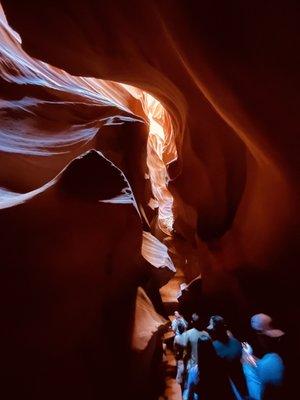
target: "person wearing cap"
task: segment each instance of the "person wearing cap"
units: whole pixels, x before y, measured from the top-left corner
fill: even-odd
[[[257,358],[261,358],[268,353],[276,353],[283,357],[283,348],[285,333],[281,330],[272,328],[272,318],[265,314],[261,313],[255,315],[251,317],[251,328],[253,329],[254,335],[252,347],[254,353]]]
[[[266,314],[261,313],[254,315],[251,319],[251,327],[254,333],[251,344],[245,343],[243,345],[246,356],[245,359],[244,370],[250,395],[255,400],[282,400],[283,387],[285,367],[284,364],[284,343],[285,333],[278,329],[272,328],[272,318]]]

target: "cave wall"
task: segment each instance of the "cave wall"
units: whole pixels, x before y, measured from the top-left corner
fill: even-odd
[[[14,399],[20,396],[32,399],[36,398],[71,397],[77,399],[91,399],[109,392],[114,374],[115,362],[121,352],[122,357],[118,362],[119,369],[125,368],[130,359],[130,343],[137,287],[142,275],[141,243],[142,239],[142,226],[126,177],[113,164],[96,151],[91,151],[73,161],[52,181],[26,199],[20,195],[10,204],[0,210],[1,230],[1,308],[3,328],[1,336],[5,346],[3,353],[3,383],[1,392],[6,398]],[[117,203],[111,200],[125,190],[129,191]],[[120,383],[125,384],[121,391],[126,393],[129,389],[120,377]],[[124,234],[130,230],[130,237]]]
[[[29,54],[58,66],[76,75],[91,76],[129,83],[147,90],[159,98],[172,116],[178,142],[179,158],[177,165],[169,166],[171,177],[182,172],[174,182],[174,192],[197,212],[198,236],[205,241],[220,237],[234,225],[232,232],[240,237],[237,253],[243,253],[244,262],[268,265],[270,257],[279,247],[272,244],[282,242],[294,208],[297,159],[295,149],[298,120],[295,108],[299,101],[297,65],[294,55],[298,44],[295,3],[289,1],[283,5],[259,4],[243,5],[235,1],[221,5],[191,2],[187,5],[167,1],[163,2],[103,2],[98,5],[92,1],[71,3],[67,1],[58,3],[55,8],[47,0],[40,5],[30,1],[25,5],[12,1],[3,1],[10,24],[22,35],[23,47]],[[188,182],[192,170],[197,173],[197,184],[191,190]],[[230,254],[233,250],[231,245],[222,240],[223,252]],[[195,221],[187,221],[191,228],[195,229]]]
[[[169,187],[174,197],[174,247],[187,253],[191,262],[181,266],[188,281],[202,273],[204,293],[213,298],[221,292],[224,299],[230,292],[231,304],[243,304],[241,312],[266,311],[274,314],[287,327],[291,328],[296,307],[294,297],[297,287],[297,228],[299,219],[296,207],[299,192],[297,174],[298,167],[297,144],[299,127],[297,107],[299,103],[299,63],[295,55],[299,52],[298,5],[294,2],[255,2],[248,5],[235,0],[222,4],[211,2],[135,1],[95,2],[91,0],[49,2],[3,0],[2,4],[10,25],[22,36],[22,47],[30,56],[62,69],[75,79],[88,77],[127,83],[147,91],[159,99],[170,115],[175,134],[178,156],[177,161],[167,165],[172,180]],[[0,158],[1,185],[18,192],[32,190],[53,178],[69,161],[91,147],[97,147],[125,172],[138,200],[151,220],[155,215],[146,205],[150,195],[149,182],[142,181],[145,170],[145,134],[138,101],[117,87],[126,109],[111,104],[106,108],[97,97],[86,107],[87,94],[69,93],[52,88],[45,90],[27,81],[20,85],[18,81],[7,83],[6,74],[1,82],[1,96],[6,102],[5,122],[16,132],[22,131],[28,120],[35,121],[36,143],[46,126],[54,135],[62,130],[61,123],[69,120],[69,128],[81,124],[94,131],[85,140],[76,141],[76,132],[64,128],[64,139],[73,136],[67,151],[47,158],[37,154],[28,157],[26,147],[21,155],[3,151]],[[108,135],[99,136],[99,131],[110,117],[121,116],[127,136],[136,136],[133,146],[141,147],[141,157],[131,158],[129,149],[123,149],[120,157],[119,127],[105,127],[101,130]],[[26,96],[44,101],[31,105],[23,102]],[[87,82],[76,82],[77,88]],[[45,99],[52,104],[45,108]],[[15,66],[9,73],[14,77]],[[54,123],[48,124],[54,114]],[[99,120],[106,120],[99,126]]]

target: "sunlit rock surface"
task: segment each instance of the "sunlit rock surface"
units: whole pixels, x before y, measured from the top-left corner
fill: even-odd
[[[136,303],[135,315],[134,328],[132,340],[132,346],[135,351],[140,352],[146,349],[153,335],[157,332],[159,328],[163,327],[167,321],[162,317],[156,313],[150,300],[143,290],[144,289],[138,288]]]
[[[238,304],[245,320],[252,311],[271,313],[292,330],[296,304],[294,297],[297,287],[297,230],[299,219],[296,207],[298,196],[298,168],[297,144],[299,133],[299,63],[295,57],[299,52],[298,12],[296,2],[279,5],[271,3],[243,4],[238,1],[216,5],[211,2],[168,2],[118,1],[97,3],[89,0],[72,2],[62,0],[53,6],[53,2],[3,0],[2,4],[10,26],[1,13],[1,62],[0,181],[2,204],[11,204],[18,199],[24,204],[16,207],[35,207],[36,196],[21,198],[51,181],[73,159],[91,148],[97,148],[125,174],[135,197],[136,218],[140,221],[140,244],[143,230],[152,233],[169,247],[173,262],[170,266],[164,249],[161,254],[164,264],[156,265],[156,254],[150,255],[157,272],[178,266],[187,285],[201,273],[203,295],[213,311],[226,299],[228,317],[237,318],[233,305]],[[3,211],[8,212],[17,228],[23,220],[12,207]],[[8,228],[3,222],[0,229],[4,237]],[[22,230],[14,235],[22,243]],[[37,224],[44,220],[38,212]],[[32,248],[27,237],[29,257]],[[153,97],[160,101],[153,104]]]
[[[167,328],[167,320],[160,316],[155,310],[149,298],[142,288],[138,288],[135,307],[135,311],[134,326],[132,338],[132,347],[134,351],[131,366],[134,373],[134,378],[132,383],[135,393],[136,398],[142,397],[146,399],[157,398],[159,395],[158,386],[163,384],[164,375],[162,369],[162,356],[163,352],[162,341],[162,337]]]
[[[296,89],[299,80],[294,55],[297,47],[296,16],[292,6],[283,16],[280,7],[267,4],[244,7],[234,1],[231,7],[224,4],[216,10],[213,4],[207,3],[198,8],[197,2],[187,7],[182,3],[165,2],[161,3],[134,2],[134,12],[121,1],[97,5],[84,1],[76,2],[76,7],[62,0],[54,9],[49,1],[37,6],[31,0],[24,5],[14,1],[3,1],[11,25],[22,35],[24,49],[32,55],[77,75],[90,76],[125,82],[149,91],[162,101],[172,117],[182,174],[173,184],[175,197],[182,199],[183,205],[176,209],[178,230],[185,235],[196,230],[201,240],[220,240],[221,257],[215,262],[224,264],[229,260],[230,268],[243,263],[270,266],[276,249],[282,251],[281,241],[293,239],[285,229],[292,217],[297,160],[295,148],[298,119],[296,112],[292,112],[299,103],[299,93]],[[196,216],[191,219],[185,217],[185,204],[196,211]],[[197,175],[196,184],[190,185],[192,173]],[[179,170],[175,166],[170,171],[175,177]]]

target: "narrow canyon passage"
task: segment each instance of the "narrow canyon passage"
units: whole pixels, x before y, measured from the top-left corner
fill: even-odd
[[[205,328],[211,315],[222,315],[239,341],[247,341],[251,314],[266,313],[286,333],[291,347],[297,341],[298,329],[296,325],[298,276],[298,143],[299,68],[294,56],[299,47],[297,13],[292,4],[281,7],[274,4],[242,5],[238,1],[217,6],[208,2],[128,1],[61,0],[57,2],[44,0],[38,4],[34,1],[0,0],[0,259],[1,291],[3,383],[0,392],[2,398],[95,400],[99,398],[176,399],[181,397],[174,375],[174,349],[169,317],[177,310],[190,322],[193,314],[198,313]],[[290,359],[288,380],[291,391],[295,381],[294,356]],[[168,346],[164,356],[162,343]]]

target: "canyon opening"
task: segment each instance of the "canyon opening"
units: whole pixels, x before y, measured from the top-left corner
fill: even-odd
[[[293,2],[246,4],[238,0],[220,3],[200,1],[86,0],[34,1],[0,0],[0,219],[2,379],[0,393],[3,399],[51,400],[55,399],[94,400],[98,399],[195,400],[218,399],[289,400],[297,389],[298,327],[298,206],[299,66],[295,56],[299,50],[298,10]]]

